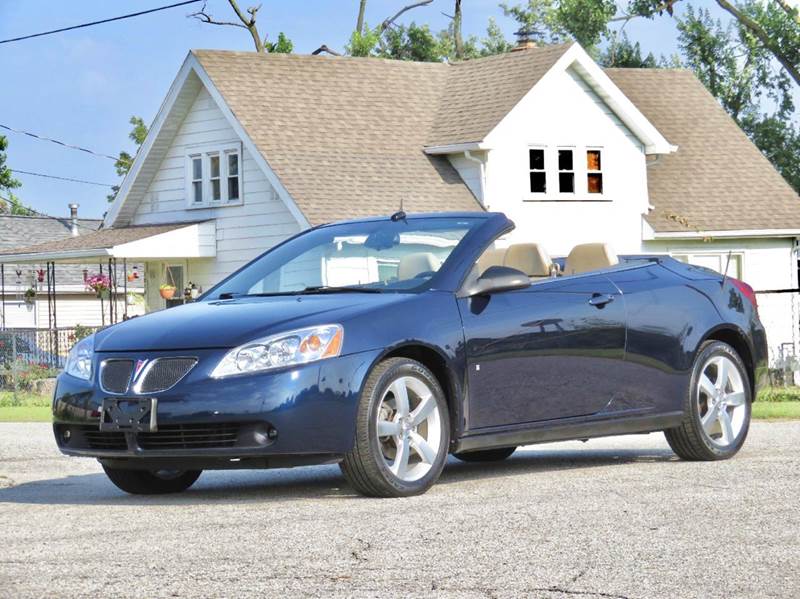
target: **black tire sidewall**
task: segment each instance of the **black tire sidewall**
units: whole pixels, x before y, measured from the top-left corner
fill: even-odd
[[[715,341],[705,346],[697,356],[694,364],[689,388],[688,409],[690,410],[691,424],[698,440],[702,443],[704,451],[708,453],[711,459],[724,459],[735,454],[740,450],[748,435],[751,417],[752,401],[752,389],[747,371],[742,360],[736,351],[729,345],[723,342]],[[723,356],[729,358],[735,365],[745,384],[745,421],[736,443],[726,448],[722,448],[712,443],[703,429],[697,404],[699,379],[708,360],[716,356]]]
[[[421,493],[428,489],[439,477],[447,459],[449,443],[449,414],[444,394],[435,376],[422,364],[409,358],[392,366],[382,374],[375,385],[369,398],[364,398],[369,401],[368,417],[370,453],[374,459],[386,483],[403,495],[411,495]],[[431,390],[439,408],[441,432],[441,442],[436,460],[426,475],[415,481],[409,482],[400,480],[390,470],[384,460],[377,433],[377,413],[383,396],[390,385],[398,378],[407,376],[422,380]]]

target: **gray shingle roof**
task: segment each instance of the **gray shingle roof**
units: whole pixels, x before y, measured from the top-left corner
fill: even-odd
[[[80,236],[72,237],[69,219],[63,218],[0,215],[0,255],[28,253],[66,249],[94,249],[108,247],[134,239],[126,239],[126,234],[110,229],[97,230],[103,221],[99,219],[79,219]],[[68,285],[83,286],[83,270],[95,273],[100,269],[98,263],[80,264],[56,264],[56,285]],[[22,269],[22,281],[23,286],[28,286],[31,269],[45,267],[43,262],[41,265],[24,264],[20,265],[4,264],[6,290],[16,289],[16,268]],[[145,235],[143,229],[150,229],[154,227],[136,227],[139,238],[155,234],[151,232]],[[142,287],[142,278],[128,285],[135,287]],[[167,225],[159,228],[174,229],[181,225]],[[121,264],[118,268],[118,276],[122,278]],[[137,264],[139,271],[143,273],[143,265]],[[32,245],[36,240],[42,243]],[[109,245],[100,245],[101,241]],[[135,265],[129,264],[129,269]]]
[[[656,209],[646,218],[657,232],[697,230],[713,231],[776,229],[800,229],[800,200],[795,192],[691,72],[677,69],[606,69],[607,73],[615,83],[671,143],[678,145],[678,151],[661,157],[648,167],[648,184],[650,200]]]

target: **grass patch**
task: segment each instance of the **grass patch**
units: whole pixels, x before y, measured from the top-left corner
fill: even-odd
[[[6,407],[0,407],[0,422],[15,422],[19,423],[26,422],[50,422],[52,418],[51,409],[49,406],[10,406]]]
[[[796,402],[800,401],[800,387],[794,386],[788,387],[767,387],[759,391],[757,398],[757,402]]]
[[[754,403],[752,409],[752,418],[756,420],[781,420],[800,419],[800,401],[767,401],[763,402],[759,400]]]

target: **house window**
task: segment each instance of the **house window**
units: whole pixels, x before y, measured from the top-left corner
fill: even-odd
[[[558,149],[559,193],[575,193],[575,178],[573,156],[573,150],[569,149]]]
[[[529,149],[529,154],[530,188],[531,193],[546,193],[545,153],[544,149]]]
[[[202,165],[202,158],[198,156],[191,157],[192,181],[192,201],[200,204],[203,200]]]
[[[216,206],[240,202],[242,198],[241,163],[241,144],[237,143],[199,147],[195,146],[190,148],[190,152],[187,156],[187,202],[190,207],[199,207]]]
[[[603,179],[601,159],[601,150],[594,150],[587,150],[586,154],[587,158],[587,189],[590,194],[603,194]]]

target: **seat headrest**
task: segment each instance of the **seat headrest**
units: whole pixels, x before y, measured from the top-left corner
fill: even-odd
[[[436,271],[440,268],[440,263],[432,253],[426,252],[419,252],[406,255],[401,258],[398,267],[398,280],[404,280],[411,279],[424,272]]]
[[[504,262],[504,266],[514,268],[523,272],[529,276],[542,277],[550,276],[553,268],[553,263],[549,256],[542,246],[536,243],[523,243],[512,245],[506,250]]]
[[[617,256],[607,243],[588,243],[574,246],[566,259],[564,273],[566,275],[576,274],[610,267],[616,265],[619,261]]]
[[[506,250],[501,248],[488,248],[479,258],[477,263],[479,274],[482,274],[487,269],[492,266],[503,266],[505,257]]]

